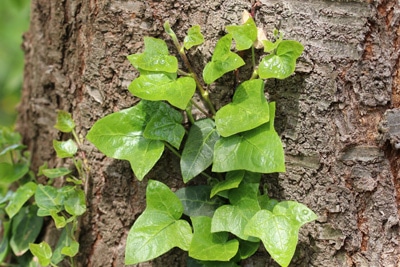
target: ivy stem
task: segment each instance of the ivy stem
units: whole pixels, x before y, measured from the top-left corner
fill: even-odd
[[[195,122],[192,112],[192,102],[189,102],[189,103],[186,108],[186,110],[185,110],[189,121],[190,121],[191,124],[194,124]]]
[[[209,114],[202,108],[192,99],[191,102],[199,111],[206,115]]]
[[[165,146],[175,155],[180,158],[181,158],[181,154],[177,151],[179,150],[177,150],[167,142],[164,142]]]
[[[204,88],[201,83],[198,77],[194,71],[188,59],[183,46],[180,44],[175,33],[171,28],[168,21],[167,20],[164,24],[164,28],[167,33],[171,37],[173,42],[181,57],[185,66],[186,66],[189,71],[191,77],[195,80],[196,84],[196,86],[203,99],[206,103],[212,114],[215,115],[216,111],[211,101],[210,100],[208,92]]]

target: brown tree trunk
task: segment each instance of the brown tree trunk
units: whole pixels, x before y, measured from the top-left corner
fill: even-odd
[[[300,40],[306,46],[295,75],[284,81],[269,80],[266,87],[271,98],[277,102],[277,129],[282,136],[286,151],[287,173],[266,177],[265,181],[274,197],[281,199],[294,199],[307,205],[319,215],[319,220],[302,227],[298,248],[291,266],[400,266],[399,208],[400,204],[400,154],[397,149],[400,138],[399,124],[400,88],[399,52],[400,44],[400,6],[397,0],[355,0],[351,1],[293,0],[261,0],[255,19],[269,34],[275,26],[285,33],[285,38]],[[126,59],[127,55],[142,51],[144,36],[165,37],[162,25],[166,19],[181,39],[190,25],[199,24],[208,41],[190,56],[200,69],[208,59],[215,43],[226,25],[239,22],[243,9],[249,10],[251,2],[243,0],[203,0],[150,1],[118,0],[32,0],[31,28],[25,36],[26,63],[24,88],[18,124],[32,155],[32,164],[35,169],[47,160],[51,166],[67,163],[58,161],[52,147],[52,139],[62,138],[53,127],[57,108],[71,112],[81,136],[85,136],[95,121],[109,113],[134,105],[137,100],[126,90],[129,83],[137,74]],[[79,262],[81,266],[124,266],[124,248],[127,234],[134,221],[145,207],[146,178],[142,183],[135,179],[127,162],[110,159],[100,153],[86,141],[83,149],[91,169],[88,193],[88,211],[84,217],[81,230]],[[175,188],[182,186],[177,158],[168,154],[147,177],[162,181]],[[161,258],[138,266],[185,266],[185,253],[174,250]],[[254,257],[244,262],[242,266],[277,266],[261,249]],[[213,99],[220,102],[219,96]]]

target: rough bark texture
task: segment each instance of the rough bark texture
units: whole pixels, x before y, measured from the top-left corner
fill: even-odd
[[[399,119],[400,93],[399,46],[400,7],[397,0],[337,1],[307,0],[262,0],[255,21],[269,33],[276,27],[285,33],[285,37],[301,41],[306,46],[295,75],[285,81],[269,80],[266,86],[272,100],[277,101],[277,128],[283,139],[286,151],[287,173],[266,177],[265,181],[274,197],[281,199],[294,199],[307,205],[319,215],[319,219],[303,228],[300,234],[299,245],[291,266],[400,266],[399,223],[400,187]],[[76,122],[78,133],[84,137],[96,120],[108,114],[133,105],[137,100],[126,90],[130,82],[137,74],[126,59],[126,55],[142,51],[144,36],[166,37],[161,26],[167,18],[180,38],[192,24],[200,24],[208,41],[189,55],[200,70],[213,50],[216,38],[221,36],[225,25],[239,22],[242,10],[251,7],[250,1],[238,0],[197,1],[191,0],[162,1],[68,0],[32,0],[32,18],[30,30],[25,36],[26,65],[23,98],[19,110],[19,128],[32,154],[34,169],[47,160],[51,166],[65,163],[57,161],[50,140],[64,138],[53,129],[57,108],[71,112]],[[128,231],[135,219],[144,209],[146,180],[140,183],[133,176],[128,163],[107,158],[85,141],[84,152],[92,169],[88,194],[88,211],[83,220],[80,239],[81,251],[78,258],[81,266],[124,266],[124,246]],[[175,188],[182,186],[177,159],[166,152],[160,164],[146,177],[162,181]],[[174,250],[165,256],[140,266],[185,266],[185,253]],[[277,266],[261,249],[254,257],[244,262],[242,266]],[[219,93],[213,98],[220,106],[231,92],[221,85],[213,89]]]

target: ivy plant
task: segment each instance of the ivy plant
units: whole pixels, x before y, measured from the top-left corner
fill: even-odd
[[[284,39],[278,31],[274,31],[274,40],[256,40],[259,32],[252,17],[247,16],[242,25],[231,25],[226,27],[227,33],[217,41],[211,58],[201,73],[195,73],[185,51],[203,43],[204,38],[198,25],[191,27],[181,44],[167,21],[164,25],[165,30],[172,40],[183,63],[181,69],[177,58],[170,54],[166,41],[151,37],[144,37],[144,52],[131,55],[127,58],[140,74],[129,86],[129,91],[141,100],[137,105],[105,116],[93,125],[86,138],[107,156],[129,161],[136,177],[141,181],[158,161],[166,148],[172,151],[180,160],[182,178],[185,184],[199,176],[206,177],[207,185],[187,186],[175,192],[159,181],[149,180],[146,193],[146,208],[131,228],[126,243],[125,264],[135,264],[153,259],[176,247],[188,252],[188,263],[192,266],[235,266],[255,253],[261,242],[274,260],[282,266],[288,266],[295,252],[300,226],[316,219],[316,214],[304,205],[294,201],[279,201],[268,197],[267,192],[259,192],[263,174],[285,172],[284,151],[280,138],[274,128],[276,104],[265,97],[265,79],[284,79],[294,74],[297,58],[302,54],[303,46],[297,41]],[[234,91],[232,102],[216,110],[209,97],[210,86],[223,76],[247,64],[237,51],[251,52],[253,72],[248,80],[242,81]],[[262,43],[265,54],[258,63],[255,56],[256,43]],[[207,110],[200,107],[193,99],[197,90]],[[74,148],[65,143],[66,150],[73,152]]]
[[[48,168],[47,163],[40,167],[37,176],[44,176],[48,181],[44,184],[39,183],[35,175],[30,169],[29,154],[23,152],[25,146],[21,145],[21,138],[19,134],[4,128],[0,132],[0,226],[4,230],[0,244],[0,263],[7,267],[9,261],[16,261],[21,266],[35,267],[40,266],[57,266],[65,257],[69,258],[70,266],[76,266],[73,257],[79,252],[79,245],[76,235],[80,216],[86,212],[86,198],[82,186],[86,179],[87,167],[76,155],[81,141],[75,133],[75,125],[70,114],[64,111],[59,111],[57,115],[57,121],[55,128],[62,132],[72,134],[74,140],[61,141],[53,140],[53,146],[59,158],[71,158],[74,163],[79,176],[75,177],[70,169],[64,167],[56,168]],[[56,227],[60,232],[60,236],[54,249],[45,241],[37,243],[44,221],[44,217],[51,217]],[[64,186],[60,187],[53,186],[53,182],[63,176],[66,182]]]

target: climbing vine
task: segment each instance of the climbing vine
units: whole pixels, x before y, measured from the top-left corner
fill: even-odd
[[[159,181],[149,180],[146,193],[146,209],[135,222],[130,231],[126,243],[125,264],[135,264],[153,259],[176,247],[188,252],[190,262],[195,262],[199,266],[234,266],[257,251],[261,242],[274,260],[282,266],[288,266],[295,252],[300,226],[316,219],[316,215],[304,205],[293,201],[279,201],[269,198],[267,192],[260,192],[260,184],[263,174],[285,171],[284,153],[281,141],[274,128],[275,114],[275,103],[267,100],[265,96],[264,79],[286,79],[295,72],[296,61],[303,51],[303,46],[295,40],[284,40],[282,34],[275,30],[273,41],[258,38],[260,32],[251,16],[246,16],[242,25],[231,25],[226,27],[227,34],[218,40],[210,61],[205,66],[201,74],[195,72],[187,56],[186,51],[205,42],[199,26],[191,27],[181,44],[168,22],[164,24],[165,30],[172,40],[183,63],[184,68],[179,68],[178,58],[170,54],[165,40],[145,36],[143,52],[127,56],[129,61],[141,74],[127,88],[135,96],[142,99],[137,105],[106,116],[95,123],[86,137],[91,142],[105,155],[118,159],[128,160],[136,177],[141,181],[158,161],[166,148],[172,151],[180,160],[182,179],[186,183],[200,175],[207,178],[207,185],[184,187],[175,192]],[[241,82],[234,91],[232,102],[216,110],[209,96],[209,86],[224,75],[242,67],[246,64],[237,51],[247,51],[251,52],[253,70],[248,80]],[[255,51],[260,43],[265,53],[258,64]],[[193,100],[196,92],[203,101],[202,107]],[[204,115],[194,116],[195,108]],[[186,116],[189,125],[183,124]]]

